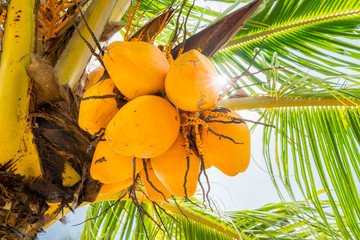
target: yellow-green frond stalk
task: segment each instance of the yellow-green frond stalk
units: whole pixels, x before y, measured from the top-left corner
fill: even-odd
[[[16,173],[29,177],[41,175],[41,170],[36,149],[33,141],[33,137],[28,120],[29,92],[29,78],[26,72],[26,67],[29,63],[33,45],[35,25],[34,4],[34,0],[12,0],[8,8],[3,44],[3,51],[1,56],[0,77],[0,147],[1,151],[0,158],[0,164],[4,164],[10,160],[16,161]]]
[[[75,30],[73,35],[60,57],[55,66],[55,69],[58,73],[61,84],[68,84],[72,88],[74,88],[78,82],[91,56],[91,52],[86,44],[80,36],[78,32]],[[85,17],[87,22],[97,39],[99,39],[110,16],[113,10],[117,0],[102,1],[98,0],[97,1],[93,1],[85,13]],[[95,50],[95,43],[83,20],[78,28],[82,35],[92,46]]]
[[[117,1],[116,6],[115,4],[114,10],[111,15],[109,19],[109,22],[120,22],[120,21],[130,5],[131,1],[129,0],[120,0],[122,1]]]

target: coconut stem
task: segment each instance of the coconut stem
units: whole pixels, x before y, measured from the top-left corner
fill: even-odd
[[[217,102],[216,105],[229,108],[235,110],[242,110],[258,108],[266,108],[289,107],[295,107],[318,106],[360,106],[360,100],[333,99],[329,99],[299,98],[281,97],[263,96],[254,96],[252,97],[248,97],[234,98],[224,99]]]

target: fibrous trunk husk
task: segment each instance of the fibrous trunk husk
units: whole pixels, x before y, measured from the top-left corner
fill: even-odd
[[[27,178],[13,172],[16,167],[16,159],[11,160],[0,168],[0,239],[36,239],[37,233],[42,231],[42,227],[51,220],[65,208],[75,208],[83,202],[86,201],[90,202],[95,200],[100,188],[100,183],[90,178],[89,169],[93,153],[93,149],[88,149],[91,142],[91,136],[87,133],[79,128],[77,123],[78,113],[78,106],[76,97],[71,93],[69,89],[63,89],[70,96],[65,100],[58,102],[44,104],[40,106],[36,106],[36,100],[34,100],[33,112],[29,115],[32,121],[32,128],[34,136],[34,141],[36,145],[41,163],[43,175],[39,179]],[[63,175],[65,163],[67,163],[82,177],[80,181],[71,186],[63,186]],[[50,203],[57,203],[59,207],[49,215],[48,211]]]
[[[89,169],[94,149],[89,147],[91,143],[91,136],[80,128],[77,123],[79,106],[77,97],[72,94],[71,90],[66,88],[69,98],[66,100],[37,107],[35,111],[31,116],[33,117],[33,132],[35,137],[35,141],[41,161],[41,165],[45,176],[55,185],[63,191],[55,194],[59,195],[60,199],[53,200],[56,202],[60,201],[77,205],[84,201],[88,201],[94,198],[93,196],[86,196],[84,189],[85,185],[94,181],[90,178]],[[64,170],[65,163],[69,163],[74,170],[81,176],[82,181],[70,187],[63,186],[62,181],[62,174]]]
[[[17,161],[10,161],[2,166],[0,166],[0,186],[1,190],[0,197],[0,239],[6,239],[10,240],[17,239],[35,239],[37,233],[41,231],[41,226],[45,223],[44,213],[49,207],[42,195],[38,194],[38,192],[34,191],[32,182],[37,180],[25,180],[24,177],[13,173],[12,170]]]

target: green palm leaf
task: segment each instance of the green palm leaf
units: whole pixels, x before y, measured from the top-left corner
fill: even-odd
[[[229,42],[221,52],[214,56],[213,60],[217,63],[220,70],[230,78],[246,70],[254,55],[254,51],[263,44],[260,57],[254,63],[254,68],[263,69],[264,61],[270,63],[275,53],[277,55],[278,67],[293,66],[306,73],[311,68],[317,76],[338,77],[353,81],[353,74],[359,74],[359,54],[360,46],[356,44],[359,38],[359,9],[360,3],[356,1],[311,1],[271,0],[266,2],[265,7],[246,24],[233,40]],[[288,67],[283,74],[279,76],[279,80],[285,81],[287,76],[296,72]],[[246,79],[252,83],[261,82],[259,78],[251,76]],[[242,85],[246,85],[243,79]],[[263,90],[260,85],[259,89]]]
[[[327,219],[321,205],[324,198],[329,201],[338,227],[342,234],[348,239],[359,235],[359,195],[358,188],[360,173],[358,161],[360,157],[360,143],[358,137],[359,123],[359,108],[341,108],[335,107],[325,108],[292,108],[267,110],[265,117],[267,123],[277,125],[276,130],[264,129],[264,153],[272,179],[280,194],[280,185],[284,185],[289,195],[295,202],[297,193],[301,192],[302,195],[308,198],[312,198],[309,204],[313,204],[324,221]],[[323,199],[319,198],[317,194],[319,190],[324,190]],[[279,176],[279,179],[275,178],[275,174]]]
[[[305,239],[308,237],[314,237],[326,239],[330,237],[337,239],[341,239],[341,234],[338,233],[338,226],[334,224],[336,218],[330,211],[326,210],[330,206],[329,202],[324,201],[320,204],[326,217],[325,221],[321,218],[314,207],[310,206],[305,202],[269,204],[261,208],[252,210],[225,212],[226,213],[213,212],[207,209],[200,209],[191,203],[182,202],[178,202],[180,210],[176,207],[175,212],[169,211],[165,214],[164,210],[149,204],[142,204],[157,222],[162,225],[162,229],[148,218],[144,216],[140,217],[139,213],[133,203],[129,201],[122,201],[108,210],[109,204],[114,204],[115,202],[110,202],[96,203],[89,208],[87,221],[84,228],[82,239],[114,239],[119,237],[119,239],[212,239],[216,240],[227,239]],[[98,210],[108,209],[105,213]],[[173,202],[169,204],[174,207]]]

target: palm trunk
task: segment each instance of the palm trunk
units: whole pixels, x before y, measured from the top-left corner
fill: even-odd
[[[0,156],[0,239],[35,239],[37,234],[45,227],[51,224],[64,209],[74,209],[82,203],[95,201],[100,187],[99,182],[91,179],[89,172],[93,149],[88,149],[91,142],[91,135],[79,128],[77,123],[79,106],[78,97],[66,86],[59,85],[57,77],[51,65],[39,56],[30,56],[35,50],[44,56],[48,53],[38,47],[46,47],[46,40],[44,45],[37,44],[36,27],[36,14],[39,1],[27,0],[12,0],[8,7],[1,59],[0,74],[0,146],[2,154]],[[94,22],[96,26],[97,35],[101,34],[113,10],[113,5],[107,5],[106,15]],[[86,65],[75,65],[74,60],[70,58],[71,63],[79,68],[71,73],[65,70],[59,73],[61,77],[65,72],[72,75],[67,77],[80,79],[79,73],[83,72]],[[76,46],[74,41],[62,41],[63,46],[58,46],[58,51]],[[99,4],[105,6],[105,1],[92,1],[93,4]],[[47,44],[52,43],[61,41],[50,39]],[[68,31],[74,31],[74,27],[70,27]],[[90,56],[88,48],[86,54]],[[73,84],[78,83],[72,79]]]

